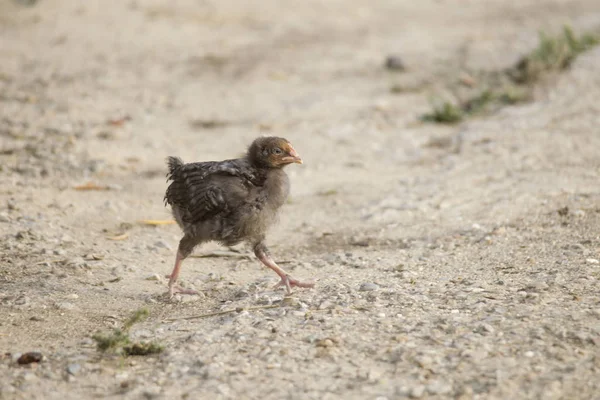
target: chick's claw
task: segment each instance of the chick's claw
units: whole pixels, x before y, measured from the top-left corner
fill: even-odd
[[[292,293],[292,287],[307,288],[313,288],[316,284],[313,282],[302,282],[295,279],[290,276],[291,275],[286,274],[286,275],[282,277],[280,282],[275,285],[275,288],[278,288],[282,286],[285,286],[287,293],[290,294]]]

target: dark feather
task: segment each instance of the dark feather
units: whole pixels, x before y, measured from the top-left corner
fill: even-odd
[[[173,175],[180,167],[184,165],[183,161],[180,159],[182,158],[176,157],[171,156],[167,158],[168,171],[167,176],[167,181],[171,179]]]
[[[197,243],[213,240],[229,245],[245,241],[257,243],[264,239],[267,228],[275,221],[277,211],[284,203],[289,191],[289,182],[287,176],[281,167],[268,167],[264,164],[253,162],[250,155],[242,158],[222,161],[199,162],[184,164],[179,158],[171,157],[167,158],[168,170],[167,178],[171,182],[165,194],[165,202],[171,206],[174,217],[186,236],[195,238]]]

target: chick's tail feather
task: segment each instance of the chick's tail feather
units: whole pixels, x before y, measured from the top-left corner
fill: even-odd
[[[168,156],[166,160],[168,168],[168,171],[166,175],[167,179],[167,183],[170,180],[174,180],[175,176],[180,168],[185,164],[179,157]],[[170,197],[172,190],[173,183],[168,187],[163,200],[166,207],[167,204],[171,204]]]
[[[178,169],[184,165],[184,162],[178,157],[169,156],[166,161],[167,161],[168,168],[167,177],[167,181],[172,179],[174,174],[176,173]]]

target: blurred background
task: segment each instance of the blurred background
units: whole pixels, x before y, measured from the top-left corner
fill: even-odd
[[[0,349],[15,354],[36,346],[49,358],[39,370],[17,369],[11,357],[0,360],[0,397],[31,393],[70,393],[77,398],[116,392],[171,398],[188,393],[203,375],[203,390],[216,398],[387,398],[437,396],[472,397],[591,398],[598,393],[598,312],[597,293],[600,118],[600,4],[599,0],[331,0],[327,1],[151,0],[0,0],[0,305]],[[306,163],[286,168],[292,182],[291,197],[269,239],[274,252],[297,277],[318,280],[316,290],[299,292],[297,308],[280,314],[259,312],[190,322],[165,322],[167,317],[282,302],[282,293],[261,295],[271,274],[243,257],[194,259],[184,266],[183,278],[206,295],[174,306],[158,298],[167,288],[162,276],[170,270],[180,233],[163,204],[167,155],[179,156],[188,162],[235,158],[260,134],[289,138]],[[97,357],[90,333],[112,327],[140,306],[151,308],[151,317],[139,334],[163,341],[168,355],[119,367]],[[76,363],[83,370],[74,382],[64,367]]]

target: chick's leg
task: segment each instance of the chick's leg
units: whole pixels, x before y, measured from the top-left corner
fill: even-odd
[[[177,285],[176,284],[180,271],[183,260],[189,256],[197,243],[191,236],[185,235],[180,241],[176,257],[174,268],[171,274],[166,277],[170,278],[168,285],[169,289],[169,297],[172,297],[176,293],[193,295],[198,293],[197,291],[183,288]]]
[[[281,280],[275,287],[285,286],[288,293],[291,293],[291,287],[313,288],[315,284],[311,282],[302,282],[295,279],[291,277],[289,273],[288,273],[277,265],[271,257],[268,250],[266,246],[262,241],[254,247],[254,252],[257,258],[266,266],[271,269],[280,276]]]

